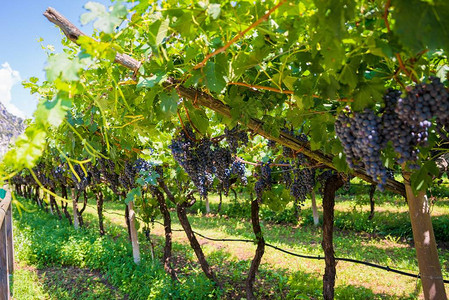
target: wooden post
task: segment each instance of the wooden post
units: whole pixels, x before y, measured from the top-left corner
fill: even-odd
[[[206,210],[206,214],[209,214],[210,212],[210,205],[208,196],[206,196],[205,201]]]
[[[6,187],[3,188],[7,191],[4,199],[0,203],[0,299],[10,299],[9,275],[12,270],[13,259],[12,254],[13,256],[12,248],[12,220],[10,220],[11,214],[11,195],[9,189]],[[10,227],[9,231],[10,237],[8,234],[8,226]],[[11,242],[8,242],[8,238],[11,238]],[[9,265],[11,266],[9,270]]]
[[[73,212],[73,216],[74,228],[79,230],[80,224],[78,212],[78,200],[79,192],[76,191],[75,186],[72,190],[72,196]]]
[[[14,255],[13,232],[12,211],[11,204],[10,204],[7,210],[5,222],[6,222],[6,231],[8,259],[8,266],[9,276],[11,277],[14,271]]]
[[[139,264],[141,259],[140,256],[140,252],[138,240],[138,236],[136,228],[136,217],[134,209],[134,205],[133,201],[128,202],[129,218],[130,230],[131,240],[133,253],[134,263]]]
[[[312,210],[313,218],[314,222],[314,226],[318,226],[319,224],[319,216],[316,202],[316,198],[315,191],[313,191],[311,192]]]
[[[9,284],[8,265],[7,248],[6,229],[5,222],[3,222],[0,228],[0,299],[9,299]],[[0,211],[0,216],[3,220],[5,216],[4,211]]]
[[[442,276],[441,266],[439,261],[437,248],[430,214],[430,204],[425,191],[420,191],[415,195],[410,184],[410,174],[404,171],[403,175],[407,196],[409,211],[418,263],[423,290],[424,298],[433,300],[440,299],[447,299]]]

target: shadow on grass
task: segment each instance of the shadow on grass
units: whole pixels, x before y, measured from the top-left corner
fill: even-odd
[[[71,267],[49,267],[51,268],[38,269],[37,272],[39,279],[47,293],[54,299],[102,299],[106,300],[121,299],[128,299],[129,297],[121,292],[116,288],[109,284],[108,282],[99,272],[90,270]]]
[[[400,247],[394,242],[389,242],[383,243],[378,241],[374,245],[370,236],[364,236],[351,233],[340,233],[336,232],[334,239],[334,243],[336,256],[345,257],[387,265],[400,267],[412,270],[417,270],[416,258],[414,249],[406,245]],[[295,249],[292,251],[300,254],[317,255],[322,255],[321,240],[321,230],[316,228],[311,227],[295,228],[277,225],[267,225],[263,226],[263,235],[267,242],[288,250]],[[193,228],[206,236],[216,238],[224,235],[209,236],[207,231],[218,230],[230,236],[239,238],[250,239],[254,239],[250,222],[245,221],[225,218],[190,215],[189,217]],[[177,229],[179,227],[177,220],[174,220]]]
[[[350,211],[335,209],[335,231],[352,231],[356,233],[368,233],[380,237],[384,237],[388,236],[400,239],[408,243],[412,241],[413,235],[408,212],[400,212],[376,211],[373,220],[368,219],[369,213],[356,208],[370,204],[366,203],[359,204],[355,203],[354,209]],[[261,220],[267,224],[282,224],[290,227],[299,225],[304,231],[304,228],[314,230],[312,212],[311,208],[302,208],[299,214],[299,218],[296,217],[293,208],[288,208],[279,212],[274,212],[262,205],[260,216]],[[243,219],[247,222],[250,218],[250,205],[242,199],[241,201],[229,200],[223,203],[221,211],[217,214],[218,208],[218,203],[211,203],[211,211],[217,215],[223,217],[228,217],[234,219]],[[442,246],[449,242],[449,216],[445,215],[431,217],[432,220],[436,241]],[[198,215],[198,213],[205,213],[204,208],[198,202],[189,212],[194,215]],[[344,197],[340,197],[337,202],[345,203],[348,199]],[[449,201],[440,200],[436,202],[446,206]]]

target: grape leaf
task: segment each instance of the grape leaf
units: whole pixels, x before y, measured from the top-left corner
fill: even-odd
[[[190,118],[190,120],[193,124],[202,134],[206,133],[209,126],[209,119],[204,111],[199,109],[194,108],[188,101],[186,104],[186,109],[188,109],[188,113]]]
[[[225,79],[226,75],[223,68],[213,62],[208,62],[206,66],[206,75],[205,79],[207,88],[212,92],[221,93],[226,86],[226,81]]]
[[[179,100],[179,95],[173,90],[169,93],[164,92],[159,95],[160,99],[160,106],[162,113],[166,115],[166,116],[170,116],[176,113],[177,109],[177,105]]]
[[[415,52],[428,48],[431,50],[443,49],[449,52],[449,1],[445,0],[424,1],[416,0],[397,0],[392,3],[394,5],[393,16],[395,20],[395,25],[392,31],[397,34],[401,42],[406,46]]]
[[[64,95],[63,93],[59,93],[54,100],[49,101],[49,100],[39,103],[39,104],[34,114],[35,119],[44,123],[44,124],[48,124],[56,127],[60,125],[67,113],[67,111],[71,105],[71,100]]]
[[[125,6],[119,2],[118,2],[113,5],[110,13],[106,12],[106,8],[103,4],[96,2],[87,2],[84,6],[85,9],[89,11],[81,15],[80,20],[83,25],[96,20],[93,25],[95,29],[97,29],[106,33],[113,33],[116,27],[119,26],[123,19],[127,14],[127,10]]]
[[[166,19],[162,21],[157,33],[156,38],[156,44],[159,45],[163,42],[164,39],[167,35],[168,30],[170,21],[169,18],[166,18]]]
[[[47,80],[52,81],[56,80],[60,75],[63,80],[71,81],[79,80],[79,72],[82,66],[81,61],[77,58],[70,58],[65,52],[60,54],[56,54],[48,58],[47,64],[45,67]]]
[[[139,187],[135,188],[132,189],[132,190],[128,192],[126,197],[125,199],[125,203],[128,204],[128,203],[133,201],[137,198],[143,197],[142,196],[141,188]]]
[[[358,78],[357,71],[360,64],[360,59],[352,59],[350,62],[344,65],[340,74],[339,79],[341,83],[349,85],[350,88],[353,89],[357,86],[358,80]]]
[[[354,94],[354,101],[351,106],[355,111],[359,111],[379,101],[383,96],[384,90],[384,86],[382,82],[377,80],[372,80],[368,82],[362,82],[358,85],[356,90]]]

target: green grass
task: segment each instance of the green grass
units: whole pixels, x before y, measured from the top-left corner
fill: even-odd
[[[221,293],[205,278],[183,232],[174,232],[173,252],[176,261],[175,265],[183,283],[182,288],[166,276],[158,261],[151,261],[149,243],[140,235],[143,265],[137,267],[133,264],[123,216],[125,205],[114,201],[105,203],[106,229],[108,236],[99,239],[97,232],[97,218],[94,203],[92,199],[85,213],[87,228],[75,232],[67,223],[41,211],[25,213],[21,220],[16,213],[16,235],[19,260],[40,269],[76,267],[89,272],[97,270],[100,277],[95,277],[88,286],[91,291],[95,285],[99,285],[97,299],[102,299],[101,292],[112,300],[115,292],[133,299],[161,298],[184,299],[220,298],[233,299],[244,297],[244,282],[255,248],[254,244],[212,242],[199,238],[208,260],[224,284],[224,289]],[[366,196],[353,197],[344,192],[337,197],[335,244],[336,256],[365,260],[414,272],[418,271],[414,250],[407,234],[409,225],[406,206],[402,199],[386,194],[376,193],[377,211],[374,220],[367,220],[369,205]],[[256,281],[256,289],[259,297],[274,299],[322,299],[322,282],[323,262],[295,258],[267,248]],[[336,299],[415,299],[420,292],[420,287],[414,279],[354,264],[339,262],[337,268]],[[273,212],[263,205],[261,212],[262,226],[265,239],[272,244],[302,254],[322,255],[321,243],[321,230],[312,225],[310,203],[306,202],[297,220],[291,207],[279,212]],[[243,198],[236,201],[225,197],[221,213],[203,216],[203,207],[198,203],[191,209],[189,217],[194,229],[208,236],[218,238],[238,238],[253,239],[248,204]],[[54,275],[47,279],[40,277],[42,291],[59,299],[73,299],[81,297],[63,284],[55,287]],[[449,206],[445,201],[437,201],[433,208],[433,213],[439,215],[433,225],[444,234],[448,232],[445,228]],[[163,226],[155,224],[151,230],[156,256],[161,257],[163,244]],[[440,248],[440,257],[445,277],[449,277],[449,252]],[[211,196],[211,210],[216,211],[219,197]],[[174,212],[172,212],[173,228],[181,228]],[[83,284],[73,279],[78,292],[83,290]],[[107,279],[107,284],[102,283],[101,278]],[[94,296],[87,293],[82,298]]]
[[[34,269],[25,267],[20,265],[14,270],[13,281],[13,286],[12,290],[14,299],[24,299],[37,300],[48,299],[49,297],[48,293],[45,290],[44,284],[40,281],[39,277]]]
[[[41,211],[33,212],[23,212],[22,219],[15,213],[15,241],[16,259],[22,263],[43,270],[53,267],[60,268],[74,267],[87,270],[97,270],[107,278],[108,285],[117,288],[121,294],[126,294],[132,299],[205,299],[217,294],[218,290],[214,286],[202,273],[196,271],[181,278],[183,285],[175,285],[165,272],[158,261],[152,261],[148,252],[142,252],[142,263],[138,267],[132,262],[131,247],[122,228],[109,226],[111,236],[99,237],[94,228],[75,230],[65,221],[60,221],[55,217]],[[68,299],[85,298],[96,299],[110,299],[111,295],[107,290],[96,293],[92,292],[103,286],[93,277],[84,276],[79,277],[65,278],[54,272],[47,272],[44,281],[48,283],[45,291],[54,299]],[[29,208],[33,207],[23,199],[23,203]],[[68,289],[70,284],[75,286],[73,290]],[[59,281],[59,286],[50,282]],[[84,282],[91,277],[91,282]],[[60,279],[55,281],[55,276]]]

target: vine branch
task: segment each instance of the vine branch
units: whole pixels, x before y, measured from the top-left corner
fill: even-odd
[[[229,82],[228,85],[235,85],[242,86],[254,89],[266,90],[283,94],[294,94],[294,92],[290,90],[283,90],[265,86],[253,85],[245,83],[239,82]]]
[[[412,80],[417,83],[419,81],[418,80],[414,74],[408,70],[407,69],[404,63],[400,54],[401,53],[395,53],[395,57],[397,58],[399,66],[399,69],[403,71],[406,75],[406,76]],[[385,5],[383,17],[387,30],[390,34],[391,28],[388,20],[389,10],[391,4],[391,0],[387,0],[386,4]],[[398,82],[402,87],[403,85],[395,75],[394,77]]]

